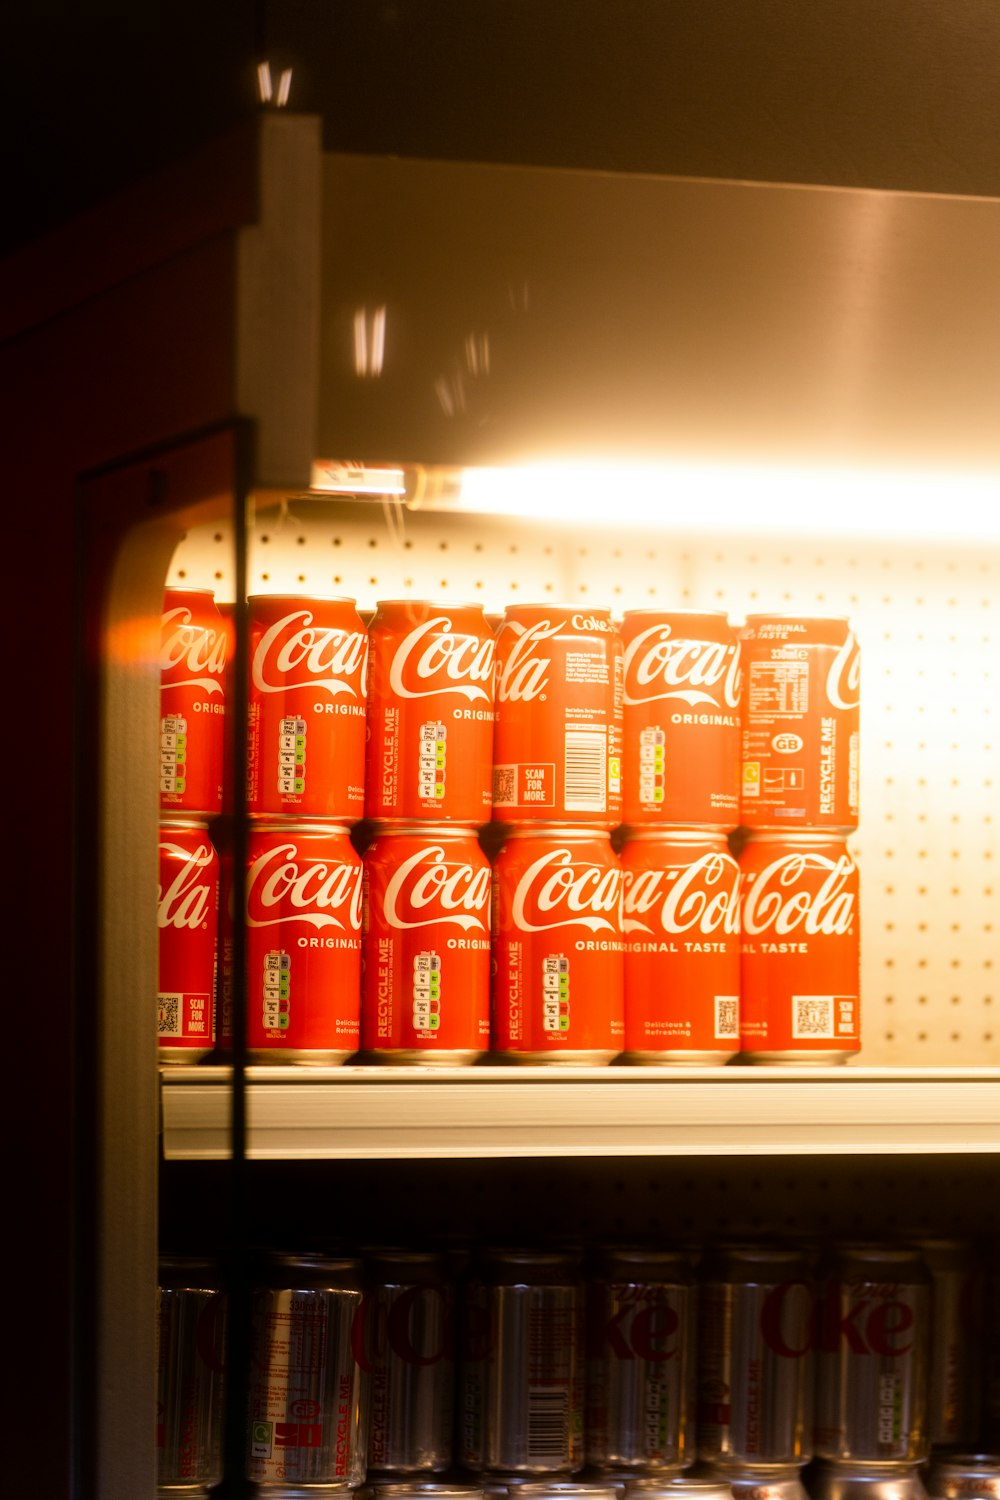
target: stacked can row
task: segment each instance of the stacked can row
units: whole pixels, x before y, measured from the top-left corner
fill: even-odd
[[[361,857],[345,826],[284,821],[252,825],[245,888],[248,1051],[258,1061],[337,1064],[360,1052],[365,1061],[467,1065],[491,1051],[500,1060],[526,1064],[687,1063],[840,1061],[860,1047],[858,871],[843,839],[835,835],[752,834],[735,858],[723,833],[704,829],[631,829],[618,855],[607,830],[533,823],[509,829],[491,866],[475,830],[424,824],[380,826]],[[232,864],[216,851],[207,823],[164,823],[160,841],[158,1042],[163,1062],[189,1062],[232,1044]]]
[[[896,1245],[842,1245],[828,1254],[816,1277],[799,1250],[763,1245],[711,1249],[696,1268],[683,1253],[618,1247],[583,1257],[564,1251],[484,1250],[457,1280],[441,1255],[407,1250],[376,1251],[366,1259],[271,1255],[260,1267],[253,1292],[246,1474],[264,1487],[282,1482],[357,1487],[366,1480],[454,1474],[545,1480],[587,1471],[607,1479],[669,1477],[697,1465],[734,1483],[794,1484],[813,1459],[848,1479],[860,1464],[885,1475],[914,1473],[932,1451],[956,1453],[980,1439],[982,1283],[968,1246],[930,1241],[923,1249]],[[208,1267],[175,1260],[161,1270],[159,1299],[160,1483],[209,1482],[219,1474],[226,1296]]]
[[[858,815],[858,650],[845,619],[755,613],[736,631],[722,611],[627,610],[618,625],[607,609],[511,604],[493,627],[479,606],[408,600],[380,602],[368,630],[352,599],[324,600],[282,595],[249,600],[248,812],[253,816],[481,825],[486,821],[679,826],[851,830]],[[224,727],[231,626],[208,591],[169,590],[165,602],[161,654],[161,811],[167,815],[214,817],[226,808]]]

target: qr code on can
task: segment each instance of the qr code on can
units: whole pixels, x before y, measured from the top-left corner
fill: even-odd
[[[834,998],[830,996],[792,996],[792,1039],[825,1039],[834,1037]]]
[[[515,805],[517,800],[517,765],[498,765],[493,767],[493,804],[497,806],[508,806]]]
[[[739,1040],[739,1002],[738,997],[715,996],[715,1037],[718,1039]]]
[[[157,1031],[159,1036],[177,1036],[181,1034],[181,1004],[182,996],[178,994],[166,994],[160,993],[158,997],[158,1022]]]

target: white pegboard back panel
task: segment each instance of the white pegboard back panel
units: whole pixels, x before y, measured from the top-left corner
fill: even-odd
[[[295,500],[256,514],[250,535],[249,586],[254,593],[348,594],[365,610],[389,596],[476,600],[498,614],[510,600],[588,601],[618,611],[643,606],[720,608],[738,622],[749,612],[768,610],[848,615],[862,645],[861,825],[851,844],[862,874],[863,1062],[867,1065],[955,1066],[1000,1064],[997,988],[997,826],[1000,813],[997,635],[999,556],[995,545],[704,536],[627,529],[573,530],[564,526],[406,510],[397,503]],[[232,538],[225,527],[214,524],[191,532],[174,557],[167,582],[213,588],[221,602],[233,597]]]

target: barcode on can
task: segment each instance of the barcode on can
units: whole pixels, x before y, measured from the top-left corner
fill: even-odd
[[[832,1039],[834,1035],[834,996],[806,996],[792,995],[792,1036],[796,1039]]]
[[[528,1387],[527,1423],[528,1461],[565,1457],[569,1451],[569,1393],[567,1389]]]
[[[607,787],[607,738],[604,730],[572,730],[566,729],[564,745],[564,807],[569,812],[602,812],[606,810]]]

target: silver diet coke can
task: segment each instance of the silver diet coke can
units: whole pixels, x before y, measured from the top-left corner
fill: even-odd
[[[452,1461],[453,1425],[455,1315],[453,1287],[447,1279],[442,1258],[433,1252],[393,1248],[373,1252],[366,1265],[364,1360],[371,1375],[371,1424],[368,1449],[369,1474],[436,1474],[448,1469]]]
[[[511,1475],[572,1474],[583,1462],[583,1368],[584,1298],[578,1256],[562,1251],[502,1250],[485,1251],[467,1283],[463,1309],[463,1354],[460,1402],[460,1463],[469,1470]]]
[[[931,1345],[931,1279],[918,1250],[904,1246],[850,1244],[835,1247],[822,1285],[818,1331],[818,1366],[815,1447],[817,1457],[834,1461],[912,1464],[922,1461],[928,1453],[929,1356]]]
[[[918,1246],[933,1280],[933,1301],[930,1403],[930,1440],[932,1448],[970,1451],[979,1440],[982,1409],[982,1364],[979,1345],[984,1315],[984,1274],[975,1246],[959,1240],[935,1239],[920,1241]]]
[[[160,1262],[157,1295],[157,1476],[159,1488],[210,1486],[222,1478],[222,1434],[226,1301],[217,1272],[209,1263],[186,1257],[169,1257]]]
[[[615,1247],[598,1253],[587,1287],[587,1319],[586,1458],[589,1465],[606,1472],[675,1473],[694,1461],[695,1334],[696,1290],[693,1274],[683,1254],[640,1248]]]
[[[719,1469],[743,1471],[806,1463],[811,1453],[814,1287],[804,1257],[796,1249],[765,1246],[732,1246],[710,1251],[701,1269],[699,1304],[698,1459]]]
[[[356,1355],[357,1317],[362,1298],[359,1261],[302,1254],[270,1257],[260,1273],[253,1295],[251,1330],[251,1366],[248,1399],[249,1432],[247,1476],[263,1487],[297,1485],[356,1487],[364,1480],[367,1448],[367,1383]]]

